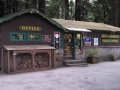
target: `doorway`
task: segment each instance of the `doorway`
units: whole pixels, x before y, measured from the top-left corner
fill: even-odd
[[[73,33],[65,33],[64,36],[64,59],[73,59],[74,57],[74,37]]]

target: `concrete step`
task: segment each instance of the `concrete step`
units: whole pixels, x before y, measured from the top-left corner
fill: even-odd
[[[67,62],[65,63],[70,62],[81,62],[85,60],[65,60],[62,62]]]
[[[88,66],[88,64],[84,62],[86,61],[84,60],[64,60],[63,63],[64,66]]]
[[[86,63],[78,63],[76,64],[69,64],[65,65],[70,67],[71,66],[80,66],[85,67],[89,65]]]

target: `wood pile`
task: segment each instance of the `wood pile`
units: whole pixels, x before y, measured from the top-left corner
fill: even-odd
[[[34,65],[36,69],[43,68],[48,68],[49,64],[49,58],[47,54],[45,53],[40,53],[35,55],[35,60]]]
[[[31,70],[32,68],[32,56],[30,55],[21,55],[20,57],[21,59],[19,63],[17,65],[17,69],[20,70]]]

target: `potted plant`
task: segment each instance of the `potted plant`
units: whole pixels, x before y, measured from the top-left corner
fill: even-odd
[[[117,58],[114,53],[110,53],[112,54],[109,54],[109,56],[111,60],[112,61],[116,61]]]
[[[87,56],[87,63],[93,63],[91,64],[98,63],[98,48],[94,48],[96,49],[89,49],[85,51],[85,53]]]

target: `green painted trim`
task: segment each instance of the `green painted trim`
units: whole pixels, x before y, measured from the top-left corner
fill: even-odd
[[[26,33],[13,32],[11,32],[10,35],[10,41],[16,41],[17,42],[26,41]],[[12,38],[12,34],[22,34],[24,38],[23,40],[13,40]]]
[[[76,59],[76,46],[75,48],[76,44],[76,39],[77,35],[75,31],[74,33],[74,52],[73,56],[74,54],[73,58]]]
[[[81,34],[81,50],[84,45],[83,33],[79,33]]]
[[[42,40],[42,35],[38,33],[27,33],[27,41],[34,42],[41,42]],[[39,35],[40,37],[40,39],[38,40],[30,40],[29,37],[30,34],[35,35]]]

